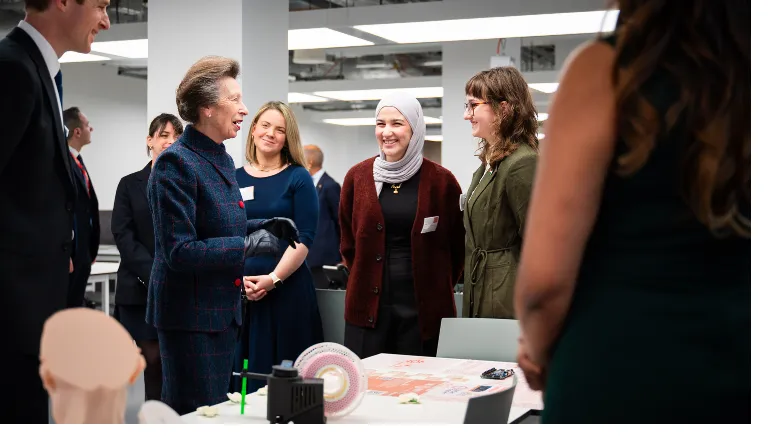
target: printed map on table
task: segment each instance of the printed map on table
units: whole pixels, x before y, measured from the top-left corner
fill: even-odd
[[[508,389],[512,384],[512,378],[500,380],[481,379],[480,374],[489,368],[506,369],[514,369],[518,381],[512,406],[528,407],[538,409],[542,407],[540,393],[530,390],[521,372],[514,363],[434,358],[409,358],[408,356],[382,355],[381,362],[372,362],[366,372],[368,376],[368,394],[396,397],[408,393],[415,393],[426,399],[457,401],[465,401],[472,397]]]

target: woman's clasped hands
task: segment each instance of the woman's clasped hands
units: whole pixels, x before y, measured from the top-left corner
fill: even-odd
[[[251,301],[256,301],[261,299],[266,296],[269,291],[273,290],[275,286],[273,280],[270,275],[261,275],[257,276],[244,276],[244,287],[247,299]]]

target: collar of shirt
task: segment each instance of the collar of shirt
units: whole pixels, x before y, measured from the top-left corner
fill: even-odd
[[[313,175],[312,176],[313,182],[315,187],[318,185],[319,181],[325,172],[324,169],[321,169]]]
[[[28,33],[39,49],[43,57],[51,77],[53,79],[60,70],[60,64],[56,53],[51,45],[41,33],[26,21],[23,20],[19,22],[18,27]]]
[[[74,158],[78,158],[78,157],[80,154],[80,152],[71,146],[69,146],[69,149],[71,153],[74,157]]]

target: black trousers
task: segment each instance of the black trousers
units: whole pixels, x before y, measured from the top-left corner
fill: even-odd
[[[86,256],[81,256],[73,261],[75,271],[69,274],[68,292],[67,307],[69,308],[85,306],[85,292],[87,283],[91,273],[91,261],[88,261],[89,257],[88,255]]]
[[[49,418],[48,393],[44,388],[39,372],[40,363],[37,356],[12,351],[3,353],[3,362],[9,371],[0,375],[0,387],[3,391],[3,397],[0,401],[0,424],[49,424]]]
[[[382,353],[435,357],[438,344],[438,337],[427,340],[422,339],[419,324],[419,313],[414,288],[410,250],[391,249],[387,252],[383,277],[383,287],[375,328],[365,328],[346,323],[344,345],[362,359]]]

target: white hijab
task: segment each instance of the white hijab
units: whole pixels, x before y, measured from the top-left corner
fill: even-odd
[[[395,92],[381,100],[376,109],[375,116],[376,118],[383,107],[394,107],[402,114],[409,124],[412,130],[412,136],[403,158],[396,162],[387,162],[385,153],[380,149],[380,156],[374,160],[373,173],[378,197],[380,193],[384,182],[393,184],[405,182],[418,172],[423,162],[423,148],[426,132],[426,128],[422,109],[418,100],[409,94],[402,92]]]

